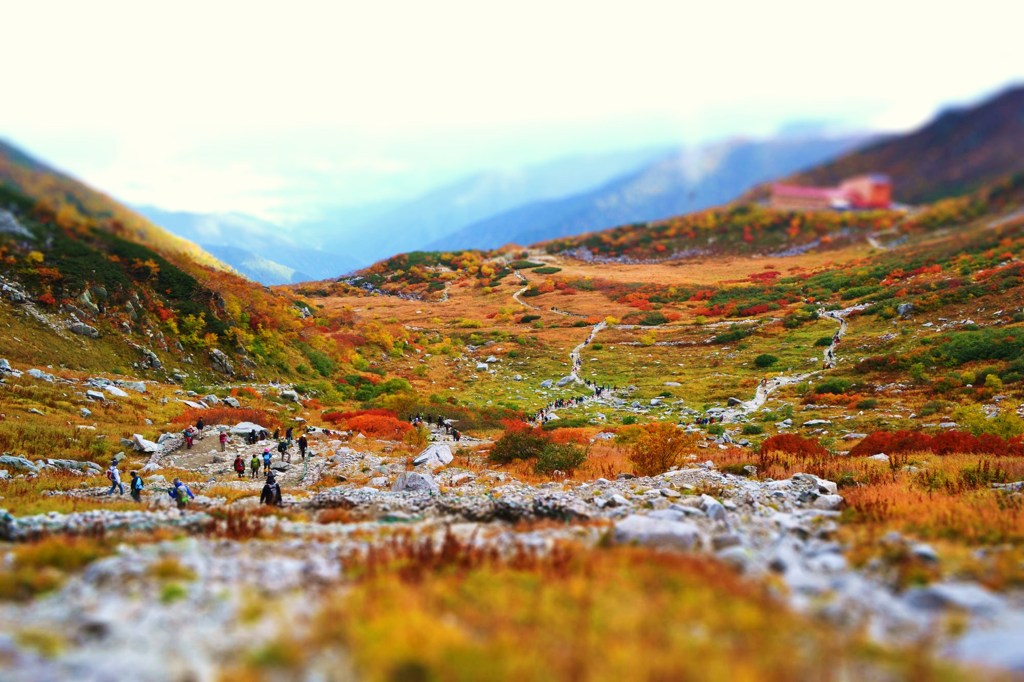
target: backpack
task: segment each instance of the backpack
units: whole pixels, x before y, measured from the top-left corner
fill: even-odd
[[[106,476],[109,481],[113,481],[114,479],[113,471],[109,468],[106,472]]]
[[[180,485],[182,486],[177,486],[175,498],[179,505],[184,505],[188,503],[189,499],[187,491],[184,485]]]
[[[143,481],[141,476],[137,476],[132,482],[132,489],[137,491],[141,491],[143,487]]]

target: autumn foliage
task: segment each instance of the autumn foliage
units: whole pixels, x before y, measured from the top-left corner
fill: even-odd
[[[631,446],[629,452],[629,459],[638,475],[649,476],[661,473],[682,462],[683,455],[695,447],[695,437],[679,429],[674,423],[661,422],[647,425]]]
[[[973,435],[969,433],[953,430],[931,435],[917,431],[900,430],[895,432],[877,431],[870,434],[849,452],[854,456],[869,456],[879,453],[894,454],[914,452],[931,452],[938,455],[961,454],[985,454],[997,456],[1024,456],[1024,443],[1020,437],[1006,439],[990,434]]]
[[[815,439],[804,438],[795,434],[777,434],[764,440],[761,446],[761,454],[780,452],[792,455],[810,457],[823,457],[828,455],[828,451]]]
[[[179,424],[195,424],[201,417],[206,425],[221,424],[233,424],[244,421],[252,422],[268,428],[275,428],[281,425],[278,417],[265,410],[254,408],[213,407],[208,409],[200,409],[188,408],[181,414],[172,419],[172,423]]]

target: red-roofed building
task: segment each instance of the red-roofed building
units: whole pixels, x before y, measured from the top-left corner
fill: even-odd
[[[817,187],[783,184],[773,184],[770,202],[770,207],[782,210],[819,210],[876,209],[888,208],[891,203],[891,182],[888,176],[873,174],[853,177],[845,180],[837,187]]]

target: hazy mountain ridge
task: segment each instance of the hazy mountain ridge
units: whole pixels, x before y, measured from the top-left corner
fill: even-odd
[[[1006,175],[1024,170],[1024,86],[1010,88],[976,105],[947,109],[921,128],[908,134],[890,136],[829,162],[786,177],[785,182],[812,185],[832,185],[849,176],[877,172],[888,174],[893,180],[894,197],[899,201],[913,203],[929,202],[945,197],[965,194]],[[763,185],[747,195],[746,199],[758,199],[768,195],[770,188]]]
[[[456,233],[429,245],[430,249],[493,248],[506,243],[527,244],[632,223],[666,218],[731,201],[752,185],[836,155],[856,145],[863,137],[850,136],[831,138],[809,138],[770,140],[734,140],[696,149],[682,149],[663,156],[634,173],[615,179],[596,189],[565,198],[525,205],[468,226]]]

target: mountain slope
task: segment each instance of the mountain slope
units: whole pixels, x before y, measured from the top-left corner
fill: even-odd
[[[0,139],[0,185],[6,185],[35,200],[44,202],[53,208],[60,223],[71,225],[89,220],[101,229],[125,235],[130,239],[146,245],[170,257],[181,255],[198,264],[220,269],[226,266],[195,244],[163,230],[108,196],[59,171],[49,167]]]
[[[433,243],[428,248],[439,250],[467,248],[493,248],[509,242],[525,244],[631,223],[665,218],[727,202],[754,184],[828,158],[851,148],[859,138],[805,138],[761,141],[732,141],[694,150],[682,150],[663,156],[634,173],[614,180],[595,190],[560,199],[529,204],[473,224]]]
[[[913,203],[929,202],[944,197],[964,194],[1006,175],[1024,170],[1024,86],[1009,89],[975,106],[948,110],[920,129],[909,134],[889,137],[830,162],[787,177],[784,182],[814,185],[832,185],[849,176],[865,173],[884,173],[892,176],[894,196],[899,201]],[[761,187],[747,198],[762,198],[768,194],[768,187]]]
[[[284,284],[329,278],[356,269],[360,263],[354,258],[313,248],[289,237],[289,229],[254,217],[236,213],[205,214],[165,210],[151,206],[139,206],[136,210],[157,224],[197,244],[250,279],[267,285]]]

